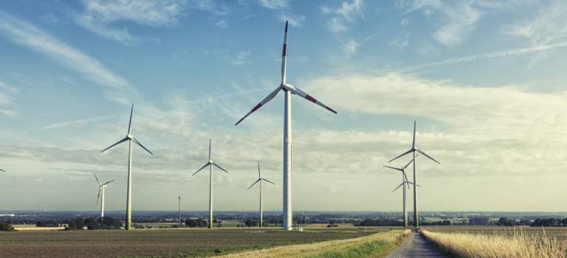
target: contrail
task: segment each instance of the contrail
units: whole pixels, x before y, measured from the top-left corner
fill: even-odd
[[[447,59],[435,62],[428,63],[417,65],[405,67],[395,70],[402,72],[409,72],[419,70],[426,68],[445,65],[456,64],[474,61],[486,59],[496,58],[509,56],[513,56],[531,53],[545,51],[560,48],[567,47],[567,42],[563,42],[555,44],[548,45],[544,45],[526,48],[522,48],[516,49],[499,51],[481,54],[467,56],[455,58]]]

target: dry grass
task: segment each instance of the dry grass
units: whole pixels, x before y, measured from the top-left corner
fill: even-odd
[[[403,231],[399,230],[391,230],[393,231],[381,232],[368,236],[351,239],[329,241],[311,244],[304,244],[273,248],[230,254],[223,257],[231,257],[235,258],[240,257],[268,258],[283,257],[374,257],[384,257],[391,252],[400,246],[404,239],[411,234],[410,230]]]
[[[545,234],[544,230],[542,234],[531,234],[527,233],[523,230],[515,230],[475,233],[460,232],[450,233],[445,233],[431,232],[424,230],[422,233],[427,239],[435,244],[444,251],[456,257],[502,258],[530,257],[553,258],[566,258],[567,247],[554,237],[550,237]]]

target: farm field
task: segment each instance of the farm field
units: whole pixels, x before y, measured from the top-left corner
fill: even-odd
[[[352,229],[318,229],[287,233],[277,229],[163,229],[124,231],[104,230],[94,231],[60,231],[10,232],[0,233],[0,257],[173,257],[196,256],[208,256],[287,245],[312,243],[330,240],[337,240],[367,236],[380,231],[389,231],[389,229]]]
[[[437,226],[439,227],[431,226],[427,227],[422,227],[422,229],[432,232],[447,233],[455,232],[478,233],[491,233],[496,232],[512,234],[516,231],[522,231],[528,234],[544,234],[548,236],[554,237],[558,240],[564,244],[567,244],[567,227],[546,227],[543,229],[540,227],[509,227],[487,226]]]

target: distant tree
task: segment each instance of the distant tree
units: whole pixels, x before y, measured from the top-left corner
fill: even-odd
[[[254,220],[248,219],[245,221],[245,225],[248,227],[256,227],[258,226],[258,222]]]
[[[6,222],[0,222],[0,231],[14,231],[14,229],[12,225],[10,224],[12,223]]]
[[[79,230],[83,230],[84,228],[85,222],[84,224],[84,219],[80,217],[79,217],[75,219],[75,229]]]
[[[562,224],[563,226],[567,226],[567,218],[563,218],[565,219],[562,219]]]
[[[101,226],[101,228],[106,229],[120,229],[121,227],[121,221],[117,219],[110,217],[99,218],[98,222]]]
[[[444,220],[442,223],[442,225],[452,225],[451,221],[447,220]]]
[[[517,220],[507,218],[505,217],[501,217],[497,223],[496,224],[496,225],[501,226],[515,226],[519,224],[515,221]]]
[[[489,218],[487,217],[471,217],[473,218],[469,218],[469,225],[488,225],[489,223]]]
[[[97,220],[93,217],[88,217],[90,218],[85,219],[84,223],[87,228],[87,229],[92,230],[101,228]]]
[[[208,226],[208,225],[207,221],[203,220],[200,218],[196,219],[187,219],[185,222],[186,226],[191,227],[204,227]]]

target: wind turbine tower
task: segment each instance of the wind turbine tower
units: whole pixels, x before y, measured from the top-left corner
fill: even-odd
[[[242,118],[235,124],[235,126],[242,122],[243,120],[273,99],[280,91],[283,91],[285,96],[284,118],[283,149],[283,229],[289,231],[293,229],[292,194],[292,149],[291,102],[291,94],[297,95],[336,114],[337,112],[316,99],[299,88],[287,83],[286,78],[287,39],[288,23],[286,20],[282,55],[281,74],[281,84],[267,96]]]
[[[128,170],[127,188],[126,215],[126,221],[125,230],[132,230],[131,223],[131,205],[132,197],[131,199],[132,189],[132,160],[133,154],[132,156],[133,150],[132,146],[134,142],[135,143],[145,150],[151,155],[154,155],[151,151],[142,145],[133,135],[131,131],[134,104],[132,104],[130,117],[127,134],[125,137],[112,145],[101,151],[101,153],[114,147],[115,146],[127,141],[129,142]]]
[[[115,179],[109,181],[102,184],[100,182],[96,174],[94,173],[93,173],[97,182],[97,183],[99,186],[99,190],[96,203],[98,204],[100,198],[101,202],[101,208],[100,217],[103,218],[104,218],[105,208],[105,190],[109,184],[116,180],[113,180]]]
[[[260,190],[259,209],[259,217],[260,221],[259,223],[259,227],[262,227],[263,225],[263,190],[262,185],[263,181],[267,182],[274,185],[276,184],[270,181],[271,180],[266,179],[261,176],[260,164],[258,161],[258,178],[248,189],[248,190],[258,183],[259,183]]]
[[[212,160],[211,147],[212,144],[210,139],[209,144],[209,159],[207,163],[193,174],[192,176],[194,176],[202,170],[207,167],[209,167],[210,172],[209,191],[209,228],[213,228],[213,170],[213,166],[214,166],[223,171],[226,173],[229,173]]]
[[[394,161],[395,160],[408,154],[412,153],[413,157],[412,159],[413,161],[413,178],[414,182],[413,183],[417,186],[416,167],[416,162],[415,158],[417,153],[421,154],[431,160],[438,164],[440,164],[439,162],[421,150],[416,148],[416,121],[414,121],[413,140],[411,149],[405,152],[389,161],[388,162]],[[417,197],[417,187],[415,187],[414,186],[413,195],[414,224],[415,228],[419,228],[418,202]]]

